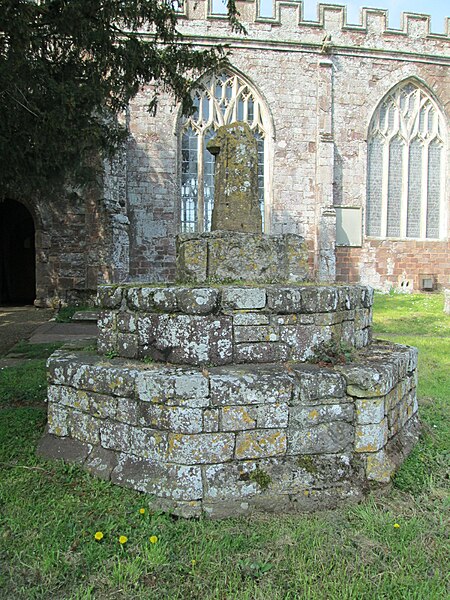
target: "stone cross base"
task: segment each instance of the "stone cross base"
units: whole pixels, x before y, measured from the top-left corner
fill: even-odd
[[[302,362],[313,358],[319,347],[333,338],[355,348],[362,348],[370,343],[372,314],[373,290],[364,286],[267,285],[199,287],[175,286],[165,287],[140,284],[130,284],[126,286],[100,286],[98,292],[99,307],[102,311],[99,321],[98,351],[102,354],[111,354],[128,358],[153,360],[188,365],[220,365],[236,363],[262,363],[294,361]]]
[[[199,234],[191,233],[177,235],[177,251],[176,278],[178,282],[193,283],[211,282],[215,284],[235,282],[258,283],[296,283],[306,281],[309,275],[308,252],[303,238],[295,234],[269,235],[258,233],[243,233],[227,231],[217,231],[208,233]]]

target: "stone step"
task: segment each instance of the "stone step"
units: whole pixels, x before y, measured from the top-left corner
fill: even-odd
[[[74,314],[71,319],[72,322],[95,322],[98,320],[99,316],[99,311],[93,310],[89,310],[91,311],[79,311]]]

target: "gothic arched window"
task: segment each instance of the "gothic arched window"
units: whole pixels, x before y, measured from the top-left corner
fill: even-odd
[[[262,103],[253,89],[239,75],[224,71],[219,74],[209,75],[202,79],[194,93],[195,114],[183,120],[181,128],[181,232],[210,231],[212,209],[214,201],[214,158],[206,148],[207,142],[213,137],[218,127],[238,121],[243,121],[249,124],[257,140],[258,154],[258,190],[264,228],[267,172],[267,126]]]
[[[442,237],[444,185],[445,177],[444,164],[446,135],[444,120],[439,109],[427,93],[411,80],[395,87],[383,100],[372,117],[368,139],[368,168],[366,234],[373,237],[435,239]]]

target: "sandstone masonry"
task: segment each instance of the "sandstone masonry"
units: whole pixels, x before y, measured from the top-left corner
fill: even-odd
[[[43,455],[78,463],[97,476],[152,495],[157,506],[180,515],[221,517],[263,511],[293,511],[335,506],[343,502],[358,501],[371,482],[387,483],[401,460],[416,440],[418,432],[416,390],[417,351],[409,347],[379,342],[360,352],[356,362],[334,368],[321,368],[312,364],[252,365],[202,368],[146,364],[118,358],[112,360],[68,349],[59,351],[49,359],[48,432],[41,442],[39,452]]]

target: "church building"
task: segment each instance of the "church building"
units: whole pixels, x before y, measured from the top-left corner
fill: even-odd
[[[177,233],[209,231],[214,197],[214,158],[205,148],[219,126],[241,120],[249,124],[258,144],[258,191],[264,232],[268,234],[295,233],[303,236],[308,247],[310,276],[315,281],[362,282],[378,289],[435,290],[450,287],[449,235],[450,19],[445,33],[432,33],[429,16],[404,13],[400,29],[389,28],[386,10],[362,9],[359,24],[348,24],[345,7],[320,4],[316,21],[305,21],[302,2],[274,0],[272,17],[262,17],[258,0],[239,0],[237,4],[247,35],[234,33],[224,15],[216,14],[209,0],[186,0],[179,16],[179,30],[187,41],[204,48],[227,43],[230,63],[219,72],[205,74],[197,81],[193,94],[196,110],[190,118],[183,115],[171,96],[161,92],[156,115],[149,114],[146,107],[153,91],[150,86],[141,90],[130,105],[126,120],[130,133],[128,144],[114,161],[106,166],[101,186],[84,193],[69,189],[67,198],[11,199],[0,208],[6,233],[2,241],[11,255],[21,243],[34,261],[35,281],[27,299],[41,306],[89,298],[99,282],[170,281],[175,278],[175,241]],[[2,266],[2,302],[26,293],[9,268]],[[22,238],[12,234],[12,226],[23,232]]]

